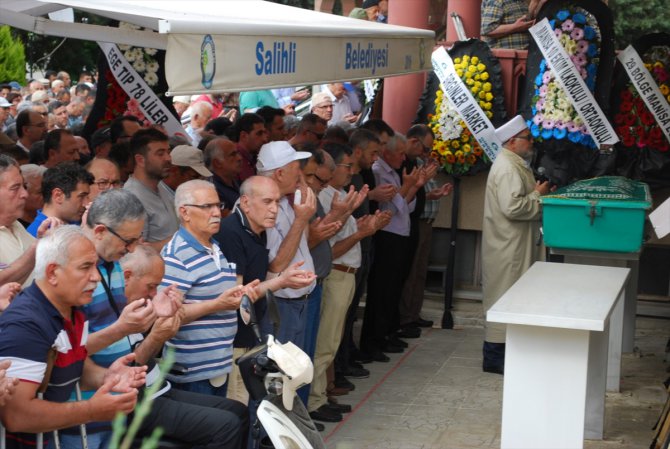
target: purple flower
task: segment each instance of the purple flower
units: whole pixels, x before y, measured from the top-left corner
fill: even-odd
[[[575,55],[570,55],[570,58],[574,65],[578,67],[579,66],[578,61],[578,57]]]
[[[552,75],[553,74],[549,71],[548,71],[544,73],[543,78],[543,84],[548,84],[551,79]]]
[[[579,131],[579,127],[574,124],[574,122],[569,122],[567,125],[567,129],[569,133],[574,133]]]
[[[584,36],[584,32],[581,28],[577,27],[575,27],[570,34],[571,38],[577,41],[581,40]]]
[[[560,37],[563,33],[561,29],[557,28],[554,31],[555,34],[557,38],[561,38]]]
[[[535,115],[533,118],[533,122],[534,124],[539,126],[542,122],[542,119],[540,115]]]
[[[589,47],[589,43],[588,42],[584,40],[580,40],[577,44],[577,48],[578,52],[579,53],[583,54],[586,53]]]
[[[542,121],[542,127],[545,129],[553,129],[554,127],[554,123],[553,121],[549,119],[546,119]]]
[[[588,75],[586,71],[583,67],[580,67],[579,70],[580,75],[582,79],[586,79],[588,76]]]
[[[575,26],[573,21],[569,19],[566,19],[561,26],[562,30],[567,32],[571,32],[574,28],[574,26]]]
[[[539,96],[541,97],[545,97],[548,89],[546,85],[544,85],[540,87],[539,92]]]
[[[562,130],[566,129],[567,126],[566,123],[561,120],[557,120],[555,123],[555,128]]]
[[[577,65],[581,68],[585,66],[588,62],[587,58],[582,54],[578,54],[576,57],[577,61]]]
[[[579,127],[579,132],[584,133],[582,134],[588,133],[588,129],[585,124]]]

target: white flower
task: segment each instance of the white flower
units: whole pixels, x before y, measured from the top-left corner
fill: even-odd
[[[158,76],[154,73],[149,72],[145,74],[144,79],[147,83],[151,87],[155,86],[158,82]]]
[[[146,70],[146,66],[143,60],[139,59],[133,63],[133,65],[134,69],[138,72],[143,72]]]
[[[153,48],[145,48],[144,51],[147,55],[153,56],[157,53],[157,49]]]
[[[118,47],[120,50],[124,52],[130,49],[132,47],[129,45],[119,44]]]
[[[155,73],[157,72],[159,68],[159,64],[156,62],[154,61],[147,64],[146,63],[146,68],[147,72],[151,73]]]
[[[134,51],[130,50],[124,52],[124,57],[125,57],[127,61],[132,62],[136,59]]]
[[[135,55],[135,59],[138,60],[143,60],[144,56],[144,54],[141,48],[134,48],[133,51]]]

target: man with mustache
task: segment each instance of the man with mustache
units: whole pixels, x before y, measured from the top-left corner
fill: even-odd
[[[158,187],[168,175],[171,168],[171,159],[168,138],[164,133],[152,128],[138,130],[130,140],[130,145],[135,161],[135,167],[133,173],[124,186],[125,189],[135,194],[142,203],[147,213],[147,218],[142,235],[145,241],[160,250],[178,229],[178,223],[172,200],[167,193],[168,189]]]
[[[35,281],[13,300],[0,319],[0,360],[11,359],[13,362],[6,375],[20,380],[14,393],[0,412],[1,418],[7,429],[6,443],[10,448],[35,447],[36,433],[45,433],[45,440],[51,436],[48,432],[97,420],[112,420],[118,411],[127,414],[134,409],[138,393],[137,389],[145,383],[146,367],[130,367],[136,358],[132,355],[123,356],[105,369],[94,363],[87,355],[88,324],[85,315],[78,309],[90,302],[100,276],[96,268],[98,258],[93,244],[86,236],[81,228],[76,226],[61,226],[39,241],[36,252]],[[74,390],[76,381],[97,391],[86,401],[66,402]],[[38,391],[43,391],[43,397],[38,397]]]
[[[166,264],[161,290],[175,283],[184,296],[184,316],[181,327],[173,339],[169,340],[165,346],[177,348],[175,363],[167,378],[180,390],[226,397],[227,377],[232,369],[233,340],[237,331],[237,313],[242,295],[246,293],[254,301],[258,295],[256,287],[260,281],[255,280],[245,285],[237,285],[236,266],[225,258],[213,236],[219,231],[221,216],[221,204],[213,183],[201,180],[192,180],[178,186],[175,196],[175,207],[178,212],[181,226],[161,252]]]
[[[68,162],[49,169],[44,173],[42,181],[42,193],[44,201],[43,209],[37,211],[37,215],[27,229],[31,235],[36,236],[41,223],[48,218],[56,218],[66,223],[76,224],[80,222],[89,202],[88,197],[90,186],[94,180],[93,176],[75,162]]]

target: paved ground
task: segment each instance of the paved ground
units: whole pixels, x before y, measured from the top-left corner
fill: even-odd
[[[390,363],[373,363],[365,366],[372,372],[370,378],[354,381],[356,389],[340,401],[351,404],[355,409],[341,423],[328,424],[323,434],[329,449],[428,449],[499,448],[502,401],[502,376],[481,372],[481,349],[482,335],[480,302],[462,301],[457,303],[454,315],[457,325],[455,330],[427,329],[420,339],[410,340],[410,347],[402,354],[392,354]],[[621,393],[607,395],[605,439],[601,441],[586,441],[586,449],[625,449],[648,448],[653,436],[653,427],[667,396],[662,383],[669,375],[664,350],[670,334],[670,321],[637,317],[636,353],[624,355]],[[424,310],[425,317],[439,322],[441,303],[427,300]]]

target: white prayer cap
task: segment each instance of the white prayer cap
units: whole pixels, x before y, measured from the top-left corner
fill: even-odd
[[[521,115],[517,115],[512,119],[500,127],[501,128],[496,129],[495,133],[499,140],[504,143],[527,128],[526,122]]]

